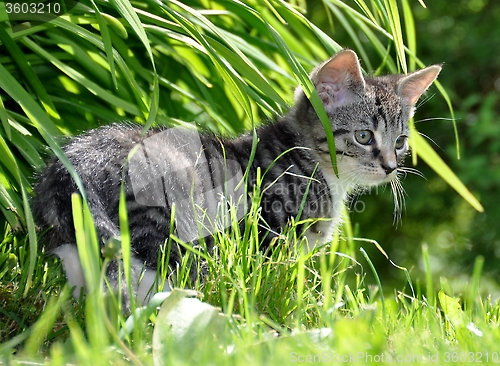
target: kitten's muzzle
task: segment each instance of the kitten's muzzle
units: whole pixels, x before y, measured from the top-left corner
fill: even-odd
[[[382,168],[386,173],[388,175],[390,175],[393,171],[397,169],[397,163],[394,161],[389,161],[387,162],[380,163]]]

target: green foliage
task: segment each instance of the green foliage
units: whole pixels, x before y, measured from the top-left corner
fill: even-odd
[[[91,292],[83,302],[69,303],[59,264],[39,249],[29,206],[34,174],[42,169],[48,155],[54,153],[62,160],[78,183],[78,178],[58,146],[67,137],[95,127],[126,119],[145,124],[174,125],[195,121],[202,128],[232,136],[251,129],[262,121],[283,113],[292,101],[292,88],[299,84],[315,99],[306,72],[342,47],[355,48],[367,70],[376,73],[412,70],[428,63],[444,62],[464,68],[461,73],[443,71],[438,91],[444,98],[443,108],[436,107],[436,98],[424,105],[430,116],[448,116],[451,102],[461,122],[456,126],[462,139],[463,163],[451,161],[457,154],[453,123],[415,125],[445,147],[445,162],[454,169],[472,168],[458,176],[484,198],[496,192],[497,173],[488,167],[499,163],[494,120],[498,113],[498,99],[493,88],[499,58],[488,53],[495,49],[479,15],[480,10],[495,21],[499,7],[491,0],[461,1],[450,10],[448,2],[435,1],[425,10],[422,1],[327,1],[306,3],[302,1],[182,1],[154,2],[81,0],[70,13],[43,24],[10,22],[0,6],[0,218],[5,237],[0,247],[0,357],[9,360],[17,349],[16,358],[32,360],[48,356],[53,363],[153,363],[151,351],[153,327],[163,315],[155,312],[156,303],[137,309],[137,316],[127,319],[120,314],[121,298],[109,298],[102,286],[103,271],[109,258],[101,260],[90,214],[75,195],[74,212],[78,246]],[[206,283],[194,285],[207,302],[220,307],[227,321],[209,342],[188,360],[181,359],[183,349],[172,348],[165,361],[210,363],[293,362],[292,357],[329,351],[337,353],[444,355],[447,351],[494,352],[496,346],[499,306],[479,297],[480,264],[475,265],[464,312],[457,308],[460,299],[444,279],[438,287],[431,271],[436,269],[434,247],[423,253],[427,291],[412,285],[409,273],[389,265],[411,290],[388,297],[386,263],[375,259],[381,254],[362,248],[360,257],[353,234],[378,239],[397,263],[418,263],[422,241],[441,243],[442,232],[453,232],[465,242],[476,235],[481,243],[492,237],[496,222],[494,202],[488,202],[484,228],[477,228],[480,219],[468,204],[480,206],[449,170],[445,172],[429,142],[417,137],[411,142],[419,155],[444,174],[443,178],[469,201],[462,201],[435,173],[425,172],[431,182],[407,182],[411,208],[396,238],[380,240],[380,231],[393,232],[390,206],[381,196],[361,215],[354,215],[355,228],[347,221],[343,237],[310,254],[295,253],[290,239],[265,254],[257,250],[255,210],[247,216],[247,232],[220,235],[217,260],[210,258]],[[485,70],[478,93],[465,92],[475,89],[475,69]],[[484,40],[481,52],[471,52],[472,40]],[[377,285],[373,286],[363,268],[368,265]],[[469,57],[480,67],[463,66],[461,62]],[[177,285],[186,284],[188,274],[180,272]],[[125,235],[126,213],[122,209],[120,224]],[[450,34],[448,42],[435,42],[442,33]],[[448,31],[455,20],[461,25],[456,33]],[[490,160],[478,154],[488,145]],[[439,296],[442,312],[437,308],[436,291],[445,290]],[[129,246],[121,246],[127,263]],[[284,236],[297,237],[293,227]],[[486,254],[484,268],[491,266]],[[462,18],[472,12],[473,20]],[[479,173],[487,178],[478,183]],[[127,269],[123,280],[130,281]]]
[[[84,299],[85,317],[83,322],[78,322],[73,309],[65,305],[69,292],[66,286],[60,295],[49,299],[42,314],[33,325],[17,336],[9,339],[0,346],[0,357],[7,362],[26,360],[37,361],[47,357],[50,364],[107,364],[111,363],[154,364],[249,364],[287,363],[310,360],[343,362],[352,361],[367,363],[381,358],[411,360],[415,362],[440,362],[464,364],[472,359],[497,360],[498,319],[500,305],[480,297],[477,284],[481,277],[481,262],[475,268],[464,307],[462,302],[446,284],[441,284],[437,302],[421,294],[418,285],[414,294],[404,290],[384,297],[383,280],[376,286],[367,286],[363,267],[367,265],[378,275],[364,249],[359,248],[366,260],[355,260],[357,249],[348,246],[349,239],[336,238],[332,243],[307,254],[290,250],[275,252],[266,259],[249,247],[243,256],[232,232],[218,234],[218,246],[228,251],[216,259],[209,258],[214,269],[208,272],[206,284],[196,286],[204,301],[194,298],[196,291],[176,290],[168,294],[158,293],[147,306],[138,308],[128,320],[105,305],[117,303],[100,285],[95,286]],[[76,198],[74,208],[77,218],[77,227],[83,240],[93,240],[93,225],[83,224],[90,212]],[[83,266],[101,266],[99,258],[90,256]],[[221,309],[210,305],[217,297],[222,300]],[[95,283],[100,284],[104,272],[96,271]],[[239,257],[253,265],[232,262]],[[53,325],[57,318],[59,330],[54,332]],[[271,269],[263,275],[259,267]],[[17,353],[13,356],[13,348],[19,345]],[[83,243],[79,242],[81,252],[85,250]],[[252,214],[244,219],[251,221]],[[37,268],[45,265],[39,262]]]

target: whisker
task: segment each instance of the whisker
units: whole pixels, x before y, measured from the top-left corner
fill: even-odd
[[[398,168],[397,169],[398,173],[400,172],[404,174],[406,178],[407,173],[412,174],[413,174],[418,176],[426,180],[428,180],[427,179],[423,173],[422,173],[418,170],[414,168],[408,167],[400,167]]]
[[[419,102],[415,107],[417,109],[419,108],[426,103],[432,99],[436,94],[435,93],[428,96],[426,96],[422,99]]]
[[[403,187],[398,177],[390,182],[392,190],[394,201],[394,215],[393,224],[397,227],[401,223],[402,219],[402,210],[406,210],[405,199],[406,192]]]
[[[420,135],[427,139],[431,142],[438,148],[442,151],[444,152],[444,151],[433,139],[426,135],[420,132],[418,132]]]
[[[456,121],[460,119],[447,118],[445,117],[434,117],[432,118],[428,118],[417,120],[414,121],[415,125],[416,124],[424,122],[427,122],[439,120],[446,121]]]
[[[395,185],[395,180],[394,180],[390,182],[393,197],[394,205],[394,213],[393,224],[398,222],[399,202],[399,198],[397,192],[396,183]]]

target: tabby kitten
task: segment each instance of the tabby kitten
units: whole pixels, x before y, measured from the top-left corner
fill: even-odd
[[[170,234],[172,208],[175,204],[175,230],[181,239],[192,241],[211,234],[216,229],[206,229],[207,223],[216,221],[222,201],[244,202],[256,183],[257,167],[263,172],[272,165],[262,180],[262,247],[268,245],[301,209],[301,219],[326,218],[305,229],[308,248],[330,241],[341,220],[342,207],[350,192],[361,187],[368,187],[396,181],[403,160],[408,151],[409,120],[413,115],[417,101],[439,74],[441,67],[434,65],[410,74],[373,77],[363,76],[356,54],[350,50],[343,50],[313,70],[310,77],[316,88],[329,118],[335,139],[338,177],[333,170],[324,128],[308,99],[300,88],[295,93],[295,105],[280,121],[257,128],[258,144],[251,162],[252,133],[230,140],[173,129],[152,128],[142,137],[142,127],[130,124],[115,124],[90,131],[76,138],[64,147],[64,152],[80,176],[99,236],[103,242],[114,237],[119,238],[118,215],[119,194],[123,175],[133,251],[134,290],[140,300],[145,300],[154,279],[154,270],[157,266],[160,248]],[[78,288],[84,285],[76,248],[70,196],[78,189],[66,169],[59,160],[53,159],[39,179],[33,204],[36,221],[41,229],[51,228],[45,236],[46,247],[62,258],[70,283]],[[169,264],[173,269],[181,262],[182,250],[172,246]],[[246,191],[237,185],[246,171],[248,175]],[[117,278],[116,265],[107,271],[112,278]],[[147,271],[141,283],[138,279],[144,267]],[[302,206],[302,199],[307,191],[307,198]],[[238,209],[240,219],[245,211]]]

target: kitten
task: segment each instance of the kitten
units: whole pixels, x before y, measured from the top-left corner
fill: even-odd
[[[439,74],[441,67],[434,65],[407,75],[392,75],[374,78],[363,76],[357,56],[352,50],[343,50],[313,70],[310,77],[322,101],[330,121],[335,139],[338,176],[334,173],[324,128],[308,99],[300,88],[295,93],[295,105],[286,116],[274,123],[256,129],[258,141],[252,162],[252,133],[230,140],[177,129],[152,128],[142,137],[142,126],[127,124],[115,124],[90,131],[76,138],[64,147],[64,152],[80,176],[99,236],[103,241],[120,235],[118,224],[118,210],[120,187],[125,166],[125,189],[133,253],[134,288],[140,301],[145,301],[150,286],[154,283],[154,271],[158,262],[159,249],[169,236],[171,229],[171,209],[175,205],[175,229],[178,236],[185,241],[192,241],[211,234],[215,229],[208,228],[210,223],[224,226],[217,218],[222,207],[220,199],[239,203],[238,218],[245,214],[246,192],[251,192],[256,183],[258,166],[262,172],[271,167],[262,178],[262,248],[270,244],[291,219],[301,211],[301,219],[328,218],[316,222],[305,231],[306,244],[310,249],[315,245],[329,242],[341,221],[341,211],[349,192],[360,187],[368,187],[397,181],[402,162],[408,151],[409,120],[413,115],[417,101]],[[78,263],[70,195],[78,190],[75,183],[59,160],[53,159],[36,185],[33,206],[36,221],[41,229],[51,228],[45,236],[46,247],[62,258],[70,282],[78,288],[84,285]],[[172,245],[169,263],[172,269],[181,263],[182,250]],[[246,173],[248,186],[243,190],[238,184]],[[138,284],[143,264],[148,271],[142,282]],[[116,267],[107,271],[112,277],[117,278]],[[307,190],[307,198],[302,206],[302,199]]]

